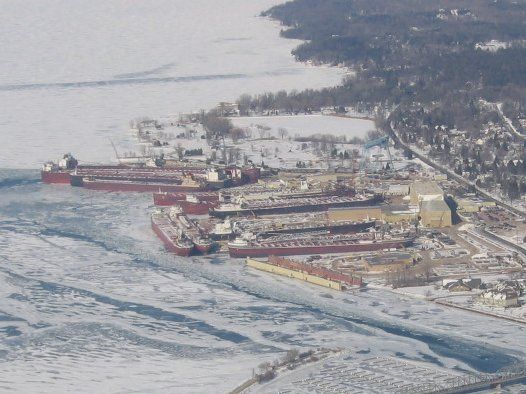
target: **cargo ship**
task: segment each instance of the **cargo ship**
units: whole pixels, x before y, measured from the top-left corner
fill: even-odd
[[[245,167],[239,168],[235,167],[219,168],[210,165],[206,167],[198,166],[192,166],[186,163],[179,166],[164,166],[164,161],[159,162],[156,160],[152,166],[138,165],[79,165],[77,160],[72,155],[67,154],[57,163],[49,162],[43,165],[41,172],[42,181],[46,183],[60,183],[65,184],[69,183],[73,186],[81,186],[99,190],[115,191],[164,192],[199,191],[209,191],[256,182],[260,175],[259,168],[253,167]],[[186,177],[200,183],[200,187],[178,187]]]
[[[168,215],[161,211],[156,211],[151,216],[151,226],[153,230],[163,243],[168,251],[176,254],[180,256],[189,256],[194,249],[194,243],[185,236],[180,229],[173,225]]]
[[[192,254],[208,254],[213,250],[215,243],[202,233],[195,223],[182,214],[178,208],[174,207],[168,211],[158,210],[151,215],[152,228],[165,245],[167,250],[180,256],[189,256]]]
[[[260,200],[244,201],[240,203],[224,203],[215,208],[210,209],[210,215],[221,218],[236,216],[248,215],[257,216],[261,215],[282,214],[306,212],[317,212],[326,211],[330,208],[347,207],[368,206],[377,204],[383,200],[382,195],[375,195],[371,196],[356,196],[352,197],[340,196],[332,196],[310,197],[295,198],[268,200]]]
[[[182,210],[183,214],[194,215],[208,215],[209,210],[218,206],[218,202],[203,201],[201,200],[193,194],[187,194],[186,199],[181,201],[177,204]]]
[[[234,232],[239,235],[246,233],[251,233],[256,234],[260,237],[282,234],[291,234],[323,231],[330,234],[361,233],[376,226],[376,220],[352,221],[332,221],[328,219],[327,214],[301,214],[271,217],[267,216],[253,220],[247,218],[234,221]]]
[[[193,193],[185,192],[176,192],[172,193],[164,192],[157,192],[153,194],[153,201],[156,206],[172,206],[178,204],[182,201],[185,201],[189,195],[193,196],[197,199],[202,202],[211,203],[219,203],[219,192],[197,192]],[[204,213],[208,213],[208,209],[207,211]]]
[[[264,257],[272,255],[280,256],[299,255],[328,254],[373,251],[388,249],[397,249],[410,246],[414,243],[415,237],[410,235],[395,237],[386,237],[382,239],[377,239],[370,234],[360,236],[352,235],[328,235],[320,234],[316,236],[309,235],[302,237],[288,237],[259,240],[255,239],[249,240],[242,238],[238,238],[228,244],[229,253],[231,257],[241,258],[248,257]]]
[[[62,159],[59,160],[58,163],[50,162],[45,163],[42,167],[41,172],[41,176],[42,182],[49,184],[70,184],[70,173],[78,166],[78,161],[70,154],[65,154]]]
[[[284,189],[273,189],[262,186],[251,185],[248,187],[242,187],[226,188],[216,192],[209,192],[191,193],[198,199],[203,202],[226,203],[236,203],[240,201],[272,199],[288,199],[312,197],[318,197],[338,195],[331,191],[312,190],[304,191],[292,191]],[[188,193],[182,192],[166,193],[168,192],[158,192],[153,194],[153,198],[155,206],[170,206],[178,204],[182,201],[186,200]],[[348,191],[346,195],[351,194]]]
[[[72,177],[72,185],[79,186],[89,189],[96,190],[119,192],[200,192],[209,190],[209,186],[204,182],[200,182],[190,177],[186,177],[176,183],[162,182],[156,182],[136,181],[123,179],[121,180],[110,179],[84,178],[78,179],[74,174]]]
[[[202,254],[208,254],[214,247],[215,243],[206,236],[203,233],[196,223],[185,216],[180,208],[176,206],[169,208],[168,216],[173,225],[179,229],[184,235],[187,238],[195,245],[195,252]]]

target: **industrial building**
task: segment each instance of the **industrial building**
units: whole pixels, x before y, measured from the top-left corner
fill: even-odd
[[[414,260],[413,256],[409,253],[385,253],[387,254],[374,255],[366,256],[362,258],[362,262],[366,270],[371,273],[384,273],[384,272],[397,270],[412,265]]]
[[[372,220],[383,220],[382,208],[379,206],[370,206],[368,207],[357,207],[337,208],[333,208],[329,209],[328,213],[328,217],[330,221],[357,221]]]
[[[420,207],[420,212],[421,224],[425,227],[433,227],[435,228],[448,227],[452,225],[452,215],[451,210],[447,204],[444,200],[431,200],[427,201],[423,201]]]
[[[420,203],[424,201],[435,200],[444,200],[444,192],[436,182],[420,181],[419,182],[415,182],[411,185],[409,193],[410,201],[411,205],[420,205]]]
[[[436,182],[414,182],[411,186],[409,195],[411,204],[419,207],[421,224],[426,227],[434,227],[438,228],[443,227],[448,227],[452,225],[452,215],[450,207],[447,204],[444,199],[444,192]]]
[[[333,208],[328,210],[328,217],[330,221],[353,221],[376,220],[384,221],[391,224],[406,223],[412,223],[418,216],[418,212],[405,205],[387,205],[383,206],[356,207],[346,208]]]

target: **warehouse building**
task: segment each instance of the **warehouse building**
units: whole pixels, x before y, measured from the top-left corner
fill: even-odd
[[[420,216],[422,225],[426,227],[436,227],[434,228],[448,227],[452,225],[452,216],[451,209],[444,200],[431,200],[429,201],[423,201],[420,208]]]
[[[447,204],[444,199],[444,192],[436,182],[416,182],[411,185],[409,197],[411,204],[418,207],[422,225],[426,227],[448,227],[452,225],[452,215],[450,207]]]
[[[337,208],[333,208],[329,209],[328,213],[328,217],[330,221],[353,221],[376,220],[382,220],[382,208],[379,206],[370,206],[368,207],[359,207]]]
[[[410,198],[410,203],[414,205],[419,205],[422,201],[437,200],[444,200],[444,192],[436,182],[420,182],[415,182],[411,185],[409,194]]]

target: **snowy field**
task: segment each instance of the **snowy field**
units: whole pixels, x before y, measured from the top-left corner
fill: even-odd
[[[268,127],[270,136],[280,138],[279,129],[284,128],[287,132],[287,137],[308,137],[315,134],[329,134],[340,137],[345,136],[348,140],[354,137],[365,138],[368,131],[375,129],[374,122],[370,120],[357,118],[347,118],[335,116],[315,115],[297,115],[295,116],[277,116],[249,117],[231,118],[235,125],[239,127],[255,129],[257,125]],[[255,130],[253,134],[258,134]]]

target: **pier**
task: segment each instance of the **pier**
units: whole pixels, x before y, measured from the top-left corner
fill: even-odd
[[[423,394],[462,394],[475,393],[484,390],[526,382],[526,364],[518,364],[494,374],[483,374],[464,376],[456,378],[447,385],[429,384],[424,385],[415,392]]]

